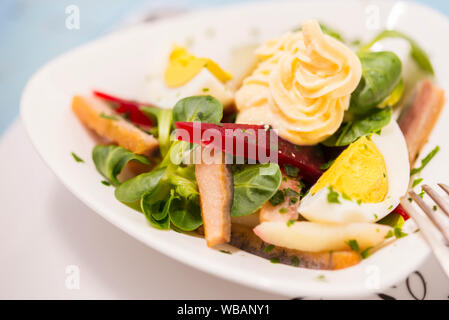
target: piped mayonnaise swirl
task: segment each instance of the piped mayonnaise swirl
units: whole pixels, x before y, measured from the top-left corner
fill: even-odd
[[[302,23],[302,32],[290,32],[278,39],[269,41],[256,50],[256,54],[261,61],[252,75],[246,78],[242,86],[236,94],[236,105],[239,111],[237,122],[252,124],[269,124],[278,131],[280,136],[298,145],[311,145],[321,142],[334,133],[339,127],[343,120],[344,111],[349,107],[350,96],[357,86],[361,77],[361,64],[356,54],[349,48],[341,42],[323,33],[316,20],[309,20]]]

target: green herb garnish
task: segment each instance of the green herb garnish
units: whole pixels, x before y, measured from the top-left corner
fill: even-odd
[[[100,115],[100,117],[106,119],[115,121],[119,119],[118,118],[114,116],[105,114],[106,113],[101,112]]]
[[[322,170],[326,170],[330,168],[331,166],[335,161],[335,159],[332,159],[330,160],[326,163],[320,166],[321,171]]]
[[[280,263],[280,259],[276,257],[272,258],[271,257],[270,262],[274,264]]]
[[[226,250],[218,250],[222,253],[227,254],[232,254],[230,251]]]
[[[327,196],[327,200],[329,203],[333,203],[340,204],[339,197],[339,193],[333,190],[333,189],[330,185],[328,189],[329,191],[329,192]]]
[[[274,245],[270,244],[268,245],[264,248],[264,252],[267,253],[271,252],[275,247]]]
[[[293,166],[289,164],[288,164],[284,166],[285,173],[289,176],[295,178],[298,176],[299,172],[299,168]]]
[[[440,148],[439,146],[436,146],[425,158],[421,160],[421,166],[417,168],[412,169],[410,173],[411,176],[416,174],[422,171],[433,158],[438,152],[439,152]]]
[[[291,259],[291,265],[297,267],[299,266],[300,262],[299,258],[297,256],[293,256]]]
[[[287,227],[289,227],[295,223],[297,221],[293,219],[289,219],[291,220],[288,220],[286,224],[287,224]]]
[[[105,180],[102,180],[101,183],[106,186],[110,186],[111,184],[111,183]]]
[[[270,201],[271,205],[276,206],[284,202],[285,200],[285,194],[283,190],[278,190],[269,200],[269,203]]]
[[[279,211],[279,213],[284,214],[288,212],[288,209],[283,207],[284,208],[280,208]]]
[[[357,252],[361,251],[360,250],[357,240],[353,239],[352,240],[348,240],[346,243],[353,251]]]
[[[71,154],[72,156],[76,162],[82,163],[85,161],[73,152]]]
[[[365,259],[370,255],[369,250],[373,248],[371,247],[369,247],[367,248],[360,253],[360,254],[363,260],[364,259]]]
[[[423,178],[418,178],[420,179],[415,179],[412,184],[412,188],[413,188],[420,184],[423,180]]]

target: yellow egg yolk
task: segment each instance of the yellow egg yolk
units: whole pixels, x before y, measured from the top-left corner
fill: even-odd
[[[388,181],[386,168],[384,159],[374,143],[369,139],[365,137],[361,137],[342,152],[328,170],[324,173],[310,191],[314,194],[324,188],[331,187],[342,194],[349,196],[353,200],[358,200],[364,203],[378,203],[384,200],[388,192]]]
[[[169,58],[169,63],[165,73],[165,82],[168,87],[178,87],[184,85],[197,75],[205,66],[219,81],[224,82],[232,79],[232,75],[223,69],[214,61],[208,58],[200,58],[195,56],[188,52],[185,48],[176,46],[172,51]]]

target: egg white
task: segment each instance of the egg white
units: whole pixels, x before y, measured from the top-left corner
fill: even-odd
[[[151,75],[146,86],[147,95],[158,107],[168,109],[173,108],[177,101],[186,97],[198,95],[211,95],[221,102],[225,107],[233,102],[234,96],[233,92],[229,89],[207,69],[203,68],[195,77],[185,84],[179,87],[174,88],[170,88],[165,84],[163,73],[155,75]]]
[[[387,172],[388,186],[388,191],[384,201],[377,203],[363,203],[359,204],[355,201],[351,201],[344,199],[340,194],[339,199],[340,203],[329,203],[327,198],[329,191],[328,187],[320,190],[313,195],[310,193],[302,200],[298,209],[299,213],[309,221],[323,223],[340,223],[365,222],[374,222],[380,220],[392,211],[399,203],[402,196],[406,193],[409,183],[410,175],[410,171],[407,147],[404,137],[396,121],[392,120],[387,126],[382,129],[380,135],[374,134],[370,137],[372,141],[383,156]]]

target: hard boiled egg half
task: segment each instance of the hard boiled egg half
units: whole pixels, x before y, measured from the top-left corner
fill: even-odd
[[[162,108],[171,108],[175,105],[177,101],[185,97],[196,95],[212,95],[222,103],[225,108],[229,105],[233,103],[234,92],[225,84],[232,79],[232,74],[220,67],[220,65],[211,59],[202,57],[198,57],[194,55],[185,48],[180,46],[174,46],[165,61],[158,61],[159,66],[154,66],[152,72],[149,77],[146,89],[148,97],[157,105]]]
[[[309,221],[321,223],[336,223],[343,224],[355,222],[374,222],[380,220],[393,210],[399,203],[400,199],[406,192],[409,184],[410,172],[406,142],[396,121],[392,120],[389,125],[383,128],[379,134],[374,134],[368,137],[361,137],[350,145],[340,154],[329,168],[312,187],[309,192],[304,198],[298,208],[299,213]]]

